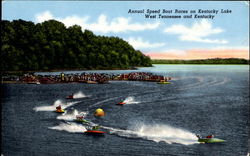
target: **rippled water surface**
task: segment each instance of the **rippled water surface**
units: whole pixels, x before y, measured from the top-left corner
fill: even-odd
[[[45,84],[41,85],[21,84],[4,84],[4,96],[2,100],[2,152],[3,156],[36,155],[72,155],[76,156],[89,155],[171,155],[175,156],[198,155],[230,156],[247,155],[248,145],[249,89],[249,66],[239,65],[173,65],[157,65],[149,68],[141,68],[136,71],[151,72],[173,77],[172,84],[162,85],[152,82],[126,81],[112,81],[108,84]],[[86,125],[80,124],[73,121],[76,114],[84,113],[91,124],[99,124],[106,133],[104,137],[89,136],[82,133],[86,130]],[[226,140],[226,142],[219,144],[198,144],[195,134],[204,135],[214,134],[218,138]],[[94,118],[93,114],[96,108],[102,108],[106,114],[101,118]],[[67,112],[63,114],[58,114],[54,112],[55,107],[60,104]],[[122,73],[132,71],[90,71],[93,72]],[[126,101],[127,105],[121,106],[115,105],[122,100]],[[73,93],[75,99],[65,99]],[[65,73],[83,72],[81,71],[66,71]],[[45,74],[59,74],[57,73],[41,73]]]

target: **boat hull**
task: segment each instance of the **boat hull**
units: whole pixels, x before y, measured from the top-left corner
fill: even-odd
[[[80,122],[89,123],[87,120],[81,119],[75,119],[76,122]]]
[[[69,95],[71,96],[67,96],[66,99],[73,99],[73,95]]]
[[[204,143],[217,143],[224,142],[226,141],[221,139],[215,138],[201,138],[197,140],[199,141],[197,142]]]
[[[158,84],[172,84],[169,82],[158,82]]]
[[[116,105],[120,105],[121,106],[125,104],[124,102],[119,102],[121,103],[117,103]]]
[[[57,110],[54,112],[60,113],[64,113],[66,111],[62,109],[61,110]]]
[[[89,131],[85,131],[84,134],[91,135],[101,135],[101,136],[105,134],[105,132],[96,130],[87,130]]]

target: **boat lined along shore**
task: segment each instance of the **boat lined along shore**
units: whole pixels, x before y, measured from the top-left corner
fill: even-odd
[[[46,84],[67,83],[77,83],[98,84],[103,84],[108,83],[113,80],[118,81],[144,81],[157,82],[160,84],[170,84],[171,77],[168,77],[151,73],[145,72],[130,72],[132,73],[118,74],[97,73],[90,73],[72,74],[68,74],[60,73],[60,75],[43,75],[25,74],[22,76],[3,76],[2,79],[2,83],[12,83],[37,84]]]
[[[161,80],[161,81],[157,83],[159,84],[171,84],[169,81]]]

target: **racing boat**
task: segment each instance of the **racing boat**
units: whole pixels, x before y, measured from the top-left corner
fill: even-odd
[[[56,112],[59,113],[64,113],[66,111],[60,107],[62,106],[60,105],[56,107]]]
[[[89,123],[87,120],[86,121],[82,115],[78,115],[78,117],[77,115],[75,121],[80,122]]]
[[[87,126],[87,131],[84,132],[84,134],[93,135],[98,135],[102,136],[107,132],[105,132],[98,130],[100,127],[101,126],[93,126],[92,128],[88,128]]]
[[[105,133],[106,132],[95,130],[88,130],[84,132],[84,134],[95,135],[104,135]]]
[[[64,113],[66,111],[63,109],[56,109],[56,112],[59,113]]]
[[[116,104],[117,105],[122,105],[126,104],[126,103],[122,101]]]
[[[67,99],[73,99],[74,98],[73,95],[70,95],[65,98]]]
[[[213,135],[210,135],[205,138],[202,138],[201,136],[197,134],[196,136],[198,137],[198,142],[203,143],[218,143],[225,142],[225,140],[220,139],[216,138],[215,139]]]

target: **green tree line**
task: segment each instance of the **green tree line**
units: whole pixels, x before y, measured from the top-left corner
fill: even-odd
[[[97,36],[87,29],[83,32],[80,26],[76,25],[67,28],[63,23],[55,20],[51,20],[36,24],[30,21],[25,21],[20,19],[11,21],[3,20],[1,22],[1,40],[2,44],[1,51],[1,65],[2,70],[12,71],[25,70],[44,70],[67,69],[128,69],[129,67],[140,66],[151,66],[151,61],[149,57],[142,54],[139,50],[135,50],[129,43],[117,37],[113,37]]]
[[[226,59],[218,58],[211,58],[213,59],[208,59],[192,60],[152,60],[151,64],[249,64],[249,60],[237,58],[224,58]]]

